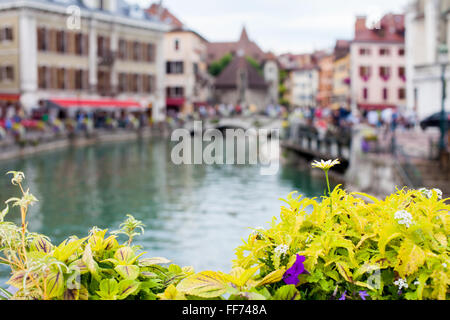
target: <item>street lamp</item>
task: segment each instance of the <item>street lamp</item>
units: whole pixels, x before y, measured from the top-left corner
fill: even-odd
[[[446,79],[445,74],[448,61],[448,50],[447,45],[444,43],[440,45],[438,55],[438,59],[441,66],[441,74],[442,90],[441,111],[440,124],[441,134],[439,146],[440,158],[445,153],[446,149],[445,137],[447,129],[447,122],[445,110],[446,90]]]

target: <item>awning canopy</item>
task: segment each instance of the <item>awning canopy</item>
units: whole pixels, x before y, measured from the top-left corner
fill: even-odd
[[[390,108],[391,109],[396,109],[398,108],[394,105],[382,104],[358,104],[359,109],[364,110],[370,111],[373,110],[382,110]]]
[[[183,106],[185,102],[185,98],[166,98],[166,105],[169,106],[174,106],[181,107]]]
[[[15,102],[19,101],[20,97],[20,95],[18,94],[4,94],[0,93],[0,101],[6,101]]]
[[[97,109],[111,109],[115,110],[120,109],[137,109],[141,110],[145,108],[138,102],[131,100],[125,100],[103,99],[92,100],[80,99],[67,99],[55,98],[53,99],[49,99],[49,101],[59,106],[64,108]]]

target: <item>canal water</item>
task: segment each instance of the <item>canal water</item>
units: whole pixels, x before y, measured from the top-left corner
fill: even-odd
[[[291,191],[298,191],[306,196],[317,197],[323,194],[325,186],[323,179],[312,177],[309,172],[282,165],[276,175],[260,176],[260,167],[251,165],[228,165],[220,166],[198,165],[174,165],[171,160],[171,151],[174,144],[164,139],[154,138],[147,140],[104,144],[93,146],[66,149],[32,156],[25,158],[0,162],[0,203],[13,196],[20,196],[17,188],[11,186],[10,179],[5,173],[11,170],[23,171],[26,176],[25,187],[40,200],[28,211],[29,230],[48,235],[56,245],[70,235],[86,236],[92,226],[116,230],[127,214],[132,214],[135,218],[143,221],[146,226],[144,235],[136,238],[136,243],[145,247],[146,256],[165,257],[182,266],[193,266],[196,271],[213,270],[230,271],[235,247],[239,246],[251,231],[252,227],[266,227],[273,216],[278,216],[282,202],[278,199],[285,198]],[[4,286],[10,270],[0,263],[0,286]],[[6,219],[20,223],[18,208],[13,208]]]

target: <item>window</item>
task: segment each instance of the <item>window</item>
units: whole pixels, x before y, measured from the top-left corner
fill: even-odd
[[[363,99],[366,100],[368,99],[368,93],[369,95],[368,88],[364,88],[363,91]]]
[[[153,93],[154,91],[155,80],[155,76],[153,75],[144,75],[143,78],[143,91],[146,93]]]
[[[57,52],[63,53],[67,51],[67,36],[65,32],[63,31],[57,31],[56,34],[56,46]]]
[[[83,55],[84,51],[84,45],[83,34],[79,33],[78,33],[76,34],[75,35],[75,54],[79,55]]]
[[[198,64],[199,63],[193,63],[193,68],[194,74],[198,74],[199,69]]]
[[[67,88],[66,79],[67,81],[66,76],[67,72],[66,71],[64,68],[60,68],[58,69],[57,70],[57,89],[65,89]]]
[[[398,91],[398,99],[400,100],[404,100],[406,97],[406,92],[405,88],[400,88]]]
[[[119,59],[127,59],[127,44],[125,40],[121,39],[119,40],[118,49],[118,55]]]
[[[390,76],[390,67],[388,67],[382,66],[381,68],[380,66],[379,73],[380,77],[384,79],[385,80],[387,80]]]
[[[128,75],[125,73],[120,73],[118,77],[118,91],[121,92],[127,92],[128,90]]]
[[[40,89],[46,89],[50,88],[50,71],[48,67],[44,66],[40,66],[38,69],[38,85]]]
[[[47,29],[43,27],[37,29],[37,42],[38,50],[41,51],[48,51],[49,49],[49,34]]]
[[[0,82],[3,81],[13,81],[14,79],[14,67],[12,66],[0,66]]]
[[[180,43],[179,39],[175,39],[174,43],[174,47],[175,51],[178,51],[180,47]]]
[[[182,61],[168,61],[166,64],[166,73],[169,74],[183,74],[184,70],[184,65]]]
[[[366,48],[360,48],[359,52],[361,56],[366,56],[370,55],[371,52],[370,49]]]
[[[137,42],[134,42],[133,45],[133,60],[138,61],[140,61],[142,57],[142,53],[141,44]]]
[[[108,94],[111,88],[110,83],[111,85],[111,79],[110,72],[108,71],[98,71],[97,75],[98,77],[98,91],[102,94]]]
[[[182,87],[167,87],[166,89],[166,93],[167,97],[172,98],[180,98],[184,96],[184,88]]]
[[[388,100],[388,90],[387,88],[383,88],[382,93],[383,99],[384,101]]]
[[[98,36],[97,39],[97,53],[98,57],[107,57],[105,56],[109,53],[110,47],[110,39],[107,37],[102,36]]]
[[[398,51],[398,55],[400,56],[404,56],[405,54],[405,49],[404,48],[400,48]]]
[[[390,54],[390,50],[387,48],[381,48],[379,51],[380,56],[389,56]]]
[[[1,28],[0,29],[0,42],[7,41],[12,41],[13,39],[13,32],[12,27],[8,26],[5,27]]]
[[[133,92],[138,92],[138,75],[136,74],[131,74],[129,75],[130,85],[130,90]]]
[[[155,45],[151,43],[146,45],[146,59],[144,59],[148,62],[154,62],[155,60]]]
[[[370,77],[371,69],[369,66],[361,66],[359,71],[360,75],[362,78],[366,78]]]
[[[398,74],[401,79],[405,79],[406,77],[405,71],[405,67],[399,67],[398,70]]]
[[[83,75],[85,71],[80,69],[75,71],[75,88],[76,90],[80,90],[84,89],[83,82]]]

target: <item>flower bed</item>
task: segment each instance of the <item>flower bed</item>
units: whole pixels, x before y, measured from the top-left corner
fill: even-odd
[[[448,242],[450,209],[439,190],[401,190],[383,200],[360,193],[348,193],[340,187],[330,190],[320,201],[290,194],[286,199],[279,218],[273,218],[269,229],[257,228],[237,250],[231,273],[208,271],[195,273],[192,267],[180,267],[163,258],[142,258],[142,248],[132,245],[132,240],[143,232],[143,224],[129,215],[118,231],[109,232],[94,227],[84,239],[72,237],[55,247],[47,237],[27,231],[26,218],[28,207],[38,200],[22,187],[24,176],[21,172],[13,172],[12,184],[19,186],[23,197],[8,200],[7,204],[20,209],[22,225],[18,226],[3,220],[9,209],[9,205],[0,215],[0,261],[11,267],[11,277],[8,284],[18,289],[16,293],[2,292],[11,299],[53,299],[80,300],[93,299],[118,300],[122,299],[171,300],[209,299],[250,300],[396,300],[447,299],[450,275]],[[313,166],[323,169],[328,179],[328,170],[339,162],[323,161]],[[118,242],[122,234],[127,238],[123,243]]]

